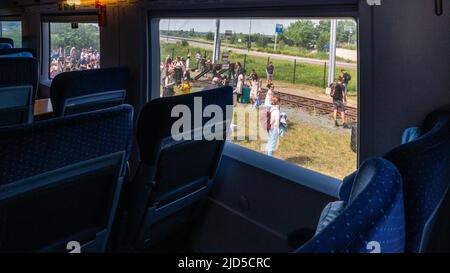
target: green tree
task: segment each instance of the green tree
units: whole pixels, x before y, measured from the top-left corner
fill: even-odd
[[[259,47],[265,48],[268,44],[270,41],[271,43],[271,38],[263,34],[257,33],[252,35],[252,41],[256,43]]]
[[[343,44],[348,44],[346,43],[354,44],[356,41],[356,22],[352,20],[339,20],[337,24],[336,39],[338,43]]]
[[[214,39],[214,33],[212,32],[208,32],[206,35],[206,40],[208,40],[213,41]]]
[[[51,23],[50,29],[51,33],[51,48],[68,47],[74,47],[78,49],[91,47],[95,50],[100,50],[99,34],[99,30],[97,24],[84,23],[80,23],[77,28],[72,28],[70,23]]]
[[[291,40],[296,45],[308,49],[312,49],[315,47],[317,39],[317,34],[315,24],[312,20],[299,20],[290,25],[286,30],[284,35],[288,41]]]

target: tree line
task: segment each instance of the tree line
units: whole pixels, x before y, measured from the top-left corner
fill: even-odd
[[[278,42],[280,46],[286,45],[293,47],[298,47],[310,50],[327,51],[330,37],[330,20],[299,20],[286,27],[283,32],[278,35]],[[250,47],[254,45],[261,48],[265,48],[274,44],[274,35],[267,35],[259,33],[250,34],[240,33],[233,33],[228,43],[239,45],[239,44]],[[356,23],[352,20],[338,20],[337,27],[336,40],[339,45],[347,45],[354,46],[356,43]],[[193,38],[202,38],[210,41],[214,40],[214,32],[195,32],[192,28],[190,31],[176,30],[171,31],[161,30],[161,34],[180,37]]]

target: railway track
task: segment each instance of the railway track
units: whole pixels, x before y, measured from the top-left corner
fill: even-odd
[[[280,95],[280,100],[281,105],[287,105],[293,107],[304,109],[311,112],[322,115],[331,115],[333,112],[333,106],[332,102],[325,101],[291,94],[277,91],[279,92],[276,93]],[[350,106],[345,106],[345,111],[347,120],[351,122],[357,122],[357,108]],[[261,98],[263,99],[268,89],[263,89],[261,93]],[[207,79],[198,81],[205,83],[209,83],[211,79]]]
[[[304,109],[311,111],[317,114],[325,115],[329,115],[333,113],[333,103],[305,97],[286,93],[281,92],[277,92],[280,96],[280,100],[281,105],[287,105]],[[346,116],[349,121],[356,122],[357,120],[357,108],[349,106],[345,106],[345,110]]]
[[[329,115],[333,113],[333,103],[315,99],[308,98],[281,92],[278,92],[280,95],[281,104],[297,107],[311,111],[318,114],[325,115]],[[350,121],[356,122],[358,118],[358,110],[354,107],[349,106],[345,106],[345,113],[347,117]]]

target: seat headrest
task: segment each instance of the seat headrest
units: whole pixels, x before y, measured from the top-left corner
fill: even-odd
[[[0,56],[3,55],[19,54],[17,56],[25,57],[26,56],[33,57],[37,57],[36,52],[34,49],[30,48],[3,48],[5,49],[0,49]]]
[[[137,133],[137,139],[142,160],[149,164],[153,164],[155,159],[152,154],[159,146],[162,140],[171,136],[172,125],[185,114],[173,116],[171,111],[177,106],[181,106],[190,110],[190,128],[182,128],[186,132],[198,128],[198,126],[202,126],[212,118],[210,117],[203,117],[203,110],[210,105],[215,105],[219,106],[223,113],[223,122],[231,118],[232,113],[227,113],[227,105],[231,110],[233,103],[232,88],[228,86],[224,87],[197,92],[184,95],[160,98],[155,99],[149,102],[145,105],[140,113],[138,120]],[[202,113],[195,113],[194,109],[195,101],[201,101],[201,105],[196,105]],[[194,124],[194,116],[198,115],[202,116],[200,124]]]
[[[20,52],[16,53],[6,54],[0,55],[0,58],[18,57],[33,57],[32,53],[28,52]]]
[[[12,45],[8,43],[1,43],[0,41],[0,49],[5,49],[12,48]]]
[[[14,47],[14,43],[13,39],[4,37],[0,37],[0,43],[7,44],[11,45],[10,46],[9,48],[13,48]]]
[[[113,68],[106,68],[96,69],[77,71],[63,72],[56,75],[52,82],[50,89],[50,94],[54,111],[57,115],[61,115],[63,104],[64,106],[64,99],[108,91],[125,90],[127,89],[128,83],[129,69],[125,67],[115,67]]]

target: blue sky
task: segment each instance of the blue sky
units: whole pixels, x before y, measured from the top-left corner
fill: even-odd
[[[161,19],[160,24],[160,29],[164,30],[168,29],[170,22],[170,30],[184,30],[189,31],[192,27],[196,31],[204,32],[213,31],[214,33],[215,27],[215,20],[213,19]],[[273,35],[275,31],[275,24],[282,24],[286,27],[293,22],[298,20],[280,19],[251,19],[251,33],[262,33],[268,35]],[[222,19],[221,21],[220,32],[225,32],[225,30],[231,30],[235,33],[249,33],[250,21],[249,19]]]

